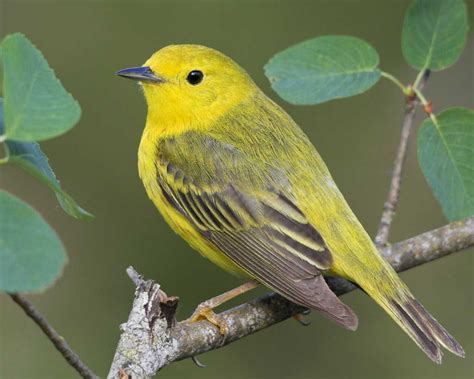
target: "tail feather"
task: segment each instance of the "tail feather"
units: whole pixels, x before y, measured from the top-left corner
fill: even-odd
[[[424,308],[422,304],[415,299],[414,298],[411,304],[417,314],[430,326],[436,340],[445,348],[452,353],[460,357],[465,357],[465,353],[463,348],[439,322]]]
[[[438,364],[442,362],[442,352],[441,347],[460,357],[464,357],[465,353],[462,347],[446,330],[414,297],[408,288],[401,280],[393,269],[380,258],[380,267],[376,276],[367,276],[363,272],[359,273],[357,278],[353,278],[363,290],[383,308],[391,317],[408,335],[431,360]]]
[[[431,316],[419,302],[410,295],[401,300],[390,299],[382,305],[391,316],[427,355],[430,359],[439,364],[442,362],[442,352],[440,346],[442,346],[457,356],[464,357],[465,353],[461,345]]]

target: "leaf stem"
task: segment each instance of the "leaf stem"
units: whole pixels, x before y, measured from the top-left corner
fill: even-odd
[[[439,127],[439,124],[435,114],[431,111],[432,106],[431,102],[427,100],[421,91],[421,90],[414,86],[413,91],[423,106],[425,111],[429,116],[432,121],[435,125],[437,127]]]
[[[424,106],[430,105],[429,104],[429,103],[423,94],[419,89],[414,86],[413,89],[414,92],[422,104]]]
[[[381,76],[387,79],[393,83],[398,87],[399,87],[404,94],[404,95],[408,96],[410,92],[410,88],[404,85],[403,84],[401,81],[394,76],[386,72],[382,71],[381,72]]]
[[[414,90],[415,89],[418,89],[418,87],[422,80],[425,75],[429,74],[429,71],[425,68],[423,68],[418,74],[413,85]]]

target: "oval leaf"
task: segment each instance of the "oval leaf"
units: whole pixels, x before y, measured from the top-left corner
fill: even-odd
[[[4,72],[3,79],[4,108],[5,126],[7,139],[26,141],[44,140],[64,133],[73,127],[79,120],[81,111],[79,105],[70,94],[66,91],[41,53],[23,34],[13,34],[6,37],[0,46]]]
[[[452,108],[443,112],[437,117],[438,125],[434,124],[431,119],[426,119],[423,123],[418,136],[418,158],[423,172],[436,197],[440,203],[445,214],[449,220],[457,220],[474,214],[474,111],[463,108]]]
[[[379,56],[373,47],[364,41],[354,37],[346,36],[323,36],[306,41],[293,46],[275,55],[265,66],[265,74],[269,79],[273,88],[282,98],[291,103],[302,105],[319,104],[333,99],[351,96],[362,93],[372,87],[380,79],[380,71],[377,67],[379,63]]]
[[[60,204],[64,211],[74,218],[83,219],[92,219],[94,216],[86,211],[77,204],[71,196],[62,190],[61,186],[49,164],[47,156],[42,151],[38,142],[22,142],[7,140],[5,141],[9,153],[8,162],[15,164],[30,173],[31,175],[54,191]],[[3,99],[0,97],[0,136],[4,133],[3,116]]]
[[[468,29],[468,22],[466,6],[463,0],[415,0],[409,7],[405,16],[402,34],[402,49],[404,57],[410,65],[418,69],[441,70],[455,63],[459,57],[465,45]]]
[[[0,191],[0,231],[0,289],[10,292],[29,292],[42,290],[53,283],[60,275],[67,261],[67,257],[62,244],[54,230],[46,223],[39,213],[22,201],[5,191]]]

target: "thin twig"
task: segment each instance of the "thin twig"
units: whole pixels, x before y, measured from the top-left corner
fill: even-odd
[[[20,294],[9,294],[13,301],[17,303],[24,311],[41,329],[56,348],[63,356],[68,363],[77,371],[82,378],[89,379],[98,379],[99,377],[83,363],[79,356],[73,351],[64,338],[57,333],[57,332],[44,317],[35,307],[32,303]]]
[[[384,206],[378,230],[375,239],[377,246],[384,246],[387,244],[391,226],[399,199],[401,180],[407,150],[408,142],[411,133],[416,112],[416,96],[408,96],[406,102],[400,140],[394,164],[389,191]],[[421,91],[429,77],[429,71],[425,70],[421,78],[417,84],[417,90]]]
[[[217,349],[304,311],[304,309],[275,294],[269,294],[221,313],[229,329],[225,336],[221,335],[218,329],[208,322],[202,321],[195,323],[181,322],[170,328],[164,318],[158,318],[150,328],[145,311],[153,302],[149,295],[151,290],[137,288],[134,303],[128,321],[121,327],[122,333],[108,377],[114,379],[126,375],[130,377],[148,378],[153,376],[162,368],[176,361],[196,356],[208,351]],[[467,248],[474,245],[474,217],[471,217],[381,249],[382,254],[397,271],[402,271]],[[338,296],[357,288],[341,278],[328,278],[329,286]]]

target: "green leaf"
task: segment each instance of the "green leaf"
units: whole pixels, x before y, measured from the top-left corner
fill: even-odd
[[[436,197],[441,204],[443,210],[448,219],[452,221],[466,217],[474,214],[474,111],[463,108],[452,108],[442,112],[437,118],[438,122],[436,126],[431,119],[426,119],[422,125],[418,137],[418,158],[423,172]]]
[[[54,191],[63,210],[71,216],[78,219],[92,219],[94,216],[86,211],[78,205],[70,195],[63,191],[49,163],[46,155],[42,152],[38,143],[34,142],[22,142],[7,140],[5,142],[7,146],[9,154],[8,162],[12,163],[25,170],[38,180]],[[0,136],[3,132],[3,109],[2,100],[0,97]]]
[[[466,41],[468,30],[468,20],[466,6],[463,0],[415,0],[410,5],[405,16],[402,34],[402,48],[403,54],[408,63],[415,68],[420,69],[442,70],[455,63],[463,50]]]
[[[302,105],[319,104],[333,99],[351,96],[362,93],[372,87],[379,79],[381,74],[378,68],[379,60],[378,54],[373,47],[364,41],[350,36],[324,36],[308,40],[293,46],[275,55],[265,66],[265,74],[269,79],[273,88],[282,98],[291,103]]]
[[[5,127],[7,139],[26,141],[33,141],[49,139],[64,133],[73,127],[79,120],[81,111],[79,105],[74,99],[64,88],[39,50],[22,34],[13,34],[6,37],[0,46],[4,72],[3,81]]]
[[[60,275],[67,261],[67,257],[63,246],[56,233],[45,221],[38,212],[19,199],[5,191],[0,190],[0,237],[0,289],[10,292],[29,292],[43,290],[54,282]]]

